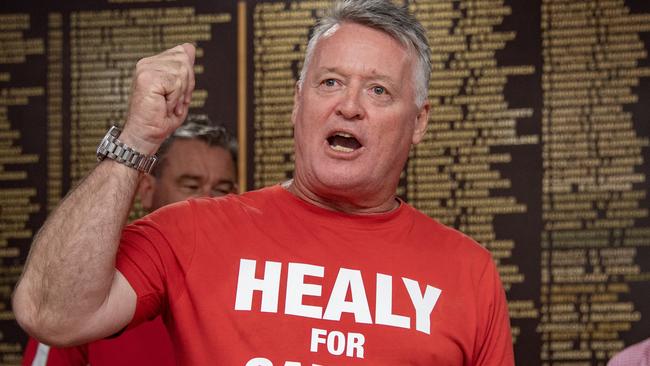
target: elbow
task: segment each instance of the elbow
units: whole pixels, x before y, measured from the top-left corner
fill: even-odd
[[[25,287],[24,281],[19,281],[14,291],[12,298],[12,309],[15,319],[22,329],[31,335],[34,335],[34,330],[38,328],[36,321],[36,307],[34,302],[30,301],[30,297]]]
[[[12,307],[15,318],[20,327],[40,342],[57,347],[63,347],[75,345],[77,342],[71,336],[74,332],[64,332],[65,328],[57,317],[45,315],[47,313],[42,311],[34,300],[29,295],[27,290],[19,283],[14,293],[12,300]]]
[[[27,287],[22,281],[18,283],[12,298],[12,308],[16,321],[23,330],[41,342],[49,344],[45,338],[50,338],[48,337],[44,337],[47,324],[43,324],[43,320],[38,317],[38,307],[36,302],[25,287]]]

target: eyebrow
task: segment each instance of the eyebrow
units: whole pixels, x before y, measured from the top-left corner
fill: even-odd
[[[183,180],[201,180],[202,178],[201,176],[188,174],[183,174],[176,179],[177,182],[179,182]]]
[[[376,80],[386,84],[390,87],[391,90],[398,90],[399,83],[394,82],[389,76],[383,74],[373,73],[371,77],[364,77],[364,79],[369,80]],[[317,75],[319,74],[332,73],[342,75],[346,75],[335,67],[324,67],[319,71],[318,70]]]

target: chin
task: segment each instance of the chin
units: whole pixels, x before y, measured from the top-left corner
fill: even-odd
[[[318,176],[318,181],[323,188],[325,190],[337,195],[348,196],[352,194],[364,192],[370,187],[372,186],[372,180],[367,177],[357,173],[353,175],[349,174],[337,174],[330,172],[331,173]]]
[[[382,185],[386,183],[383,177],[378,177],[369,169],[367,164],[363,164],[358,161],[340,161],[342,160],[331,161],[327,158],[323,158],[312,164],[306,164],[304,170],[299,161],[296,162],[296,172],[300,171],[303,172],[300,181],[305,182],[306,186],[315,193],[320,194],[326,194],[329,196],[349,196],[352,194],[368,191],[369,188],[377,185],[377,182]]]

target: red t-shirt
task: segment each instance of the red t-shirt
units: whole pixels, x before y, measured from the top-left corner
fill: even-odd
[[[126,277],[138,295],[134,325],[162,313],[173,341],[179,365],[277,366],[320,365],[391,365],[485,365],[506,366],[514,364],[506,301],[495,265],[487,251],[469,238],[440,224],[404,203],[391,212],[371,215],[353,215],[326,210],[304,202],[277,185],[242,195],[191,200],[162,208],[125,229],[116,266]]]
[[[144,323],[123,333],[115,338],[102,340],[76,347],[60,348],[50,347],[40,344],[35,340],[30,338],[23,357],[22,366],[131,366],[135,365],[168,366],[176,365],[173,353],[173,349],[170,338],[160,317],[156,317],[153,321]]]

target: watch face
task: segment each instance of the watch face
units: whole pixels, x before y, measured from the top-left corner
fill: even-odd
[[[121,129],[120,129],[116,126],[112,126],[107,133],[107,138],[109,135],[115,138],[119,137],[119,136],[121,133]]]
[[[103,138],[98,146],[96,153],[99,162],[107,156],[108,152],[107,148],[109,144],[114,138],[118,136],[121,131],[114,126],[112,126],[107,133]]]
[[[106,144],[108,141],[106,137],[104,137],[100,143],[97,148],[96,153],[99,162],[105,158],[107,152],[105,148]]]
[[[120,163],[145,173],[150,173],[157,162],[157,158],[155,155],[147,156],[140,153],[126,146],[117,139],[122,131],[118,127],[114,126],[109,129],[109,130],[98,146],[96,153],[98,161],[101,161],[108,157]]]

